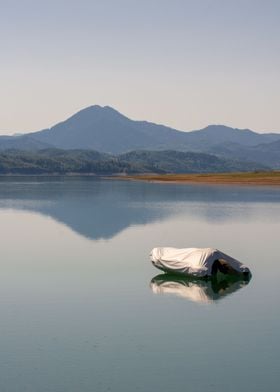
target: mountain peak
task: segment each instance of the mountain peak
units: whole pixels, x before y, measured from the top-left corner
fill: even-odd
[[[85,119],[89,119],[93,117],[97,117],[116,118],[123,118],[128,119],[128,118],[113,108],[109,106],[92,105],[90,106],[85,108],[79,111],[72,116],[67,120],[66,121],[74,119],[81,119],[81,118]]]
[[[251,132],[255,133],[254,131],[247,129],[232,128],[232,127],[222,124],[212,124],[207,126],[202,130],[213,132],[213,131],[216,132],[218,131],[223,132],[229,131],[230,132],[242,131],[243,132]]]

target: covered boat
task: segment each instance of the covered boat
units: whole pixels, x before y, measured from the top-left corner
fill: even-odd
[[[168,273],[177,273],[197,277],[206,277],[214,275],[219,271],[225,274],[242,274],[246,276],[250,274],[250,269],[240,262],[217,249],[211,248],[185,248],[181,249],[169,247],[158,247],[153,249],[150,254],[151,260],[154,266]]]

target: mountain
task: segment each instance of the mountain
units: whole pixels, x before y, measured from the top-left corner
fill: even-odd
[[[51,147],[51,145],[47,143],[37,140],[28,135],[24,135],[22,136],[0,136],[0,151],[3,150],[15,149],[24,150],[38,150],[45,149]]]
[[[227,142],[216,145],[209,148],[208,152],[216,155],[222,158],[231,159],[235,159],[240,160],[244,162],[249,161],[258,162],[264,165],[272,167],[275,169],[280,169],[280,139],[271,143],[264,143],[253,146],[245,146],[238,143],[233,143]]]
[[[243,130],[231,128],[221,125],[212,125],[200,130],[185,132],[179,131],[172,128],[144,121],[135,121],[128,118],[109,106],[103,107],[96,105],[82,110],[66,120],[50,128],[20,136],[0,137],[0,150],[12,148],[27,150],[35,150],[53,147],[60,149],[90,149],[115,154],[128,152],[134,150],[171,150],[186,151],[207,152],[215,146],[222,143],[237,143],[243,146],[255,146],[260,144],[271,143],[280,139],[280,134],[260,134],[247,129]]]
[[[184,152],[168,150],[169,151],[134,151],[119,155],[120,160],[131,163],[136,167],[138,166],[145,168],[141,171],[160,173],[199,173],[222,172],[237,172],[263,170],[268,170],[270,166],[248,161],[244,162],[231,159],[221,158],[211,154],[191,152]]]
[[[262,143],[267,143],[276,141],[280,139],[280,134],[275,133],[271,133],[261,134],[255,132],[248,129],[240,129],[232,128],[222,125],[211,125],[201,130],[193,131],[187,133],[188,141],[192,148],[202,151],[207,151],[218,144],[225,143],[238,143],[244,146],[255,146]]]
[[[108,106],[102,107],[96,105],[85,109],[79,112],[65,121],[60,123],[49,129],[29,134],[33,139],[43,143],[47,143],[57,148],[66,149],[91,149],[103,152],[118,153],[139,149],[156,149],[163,148],[166,144],[179,145],[184,138],[185,133],[163,126],[141,121],[133,121]]]
[[[107,175],[126,173],[194,173],[246,171],[265,170],[269,170],[268,166],[263,165],[250,162],[243,163],[243,162],[219,158],[213,155],[200,153],[171,151],[135,151],[128,153],[115,156],[90,150],[67,150],[47,149],[38,151],[8,150],[0,153],[0,174],[84,174]]]

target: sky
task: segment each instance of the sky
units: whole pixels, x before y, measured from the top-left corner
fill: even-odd
[[[279,104],[280,100],[280,0],[75,0],[0,0],[0,134],[12,134],[16,132],[28,132],[50,127],[86,107],[94,104],[111,106],[132,119],[150,121],[167,125],[185,131],[199,129],[211,124],[223,124],[238,128],[248,128],[261,132],[280,132]]]

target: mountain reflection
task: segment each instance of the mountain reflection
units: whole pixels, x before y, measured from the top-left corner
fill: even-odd
[[[232,219],[243,216],[245,212],[231,207],[240,203],[263,202],[279,202],[280,198],[279,192],[267,189],[256,192],[254,188],[224,187],[191,185],[165,184],[111,180],[104,180],[88,177],[8,177],[0,179],[0,208],[9,208],[40,213],[49,216],[66,225],[78,233],[91,239],[107,239],[111,238],[126,228],[133,225],[145,224],[164,219],[181,211],[200,216],[211,222]]]
[[[250,277],[246,279],[239,277],[227,276],[220,274],[207,280],[168,274],[164,273],[156,276],[150,281],[150,286],[154,294],[171,294],[194,302],[203,303],[212,303],[225,297],[244,287],[249,283]]]

